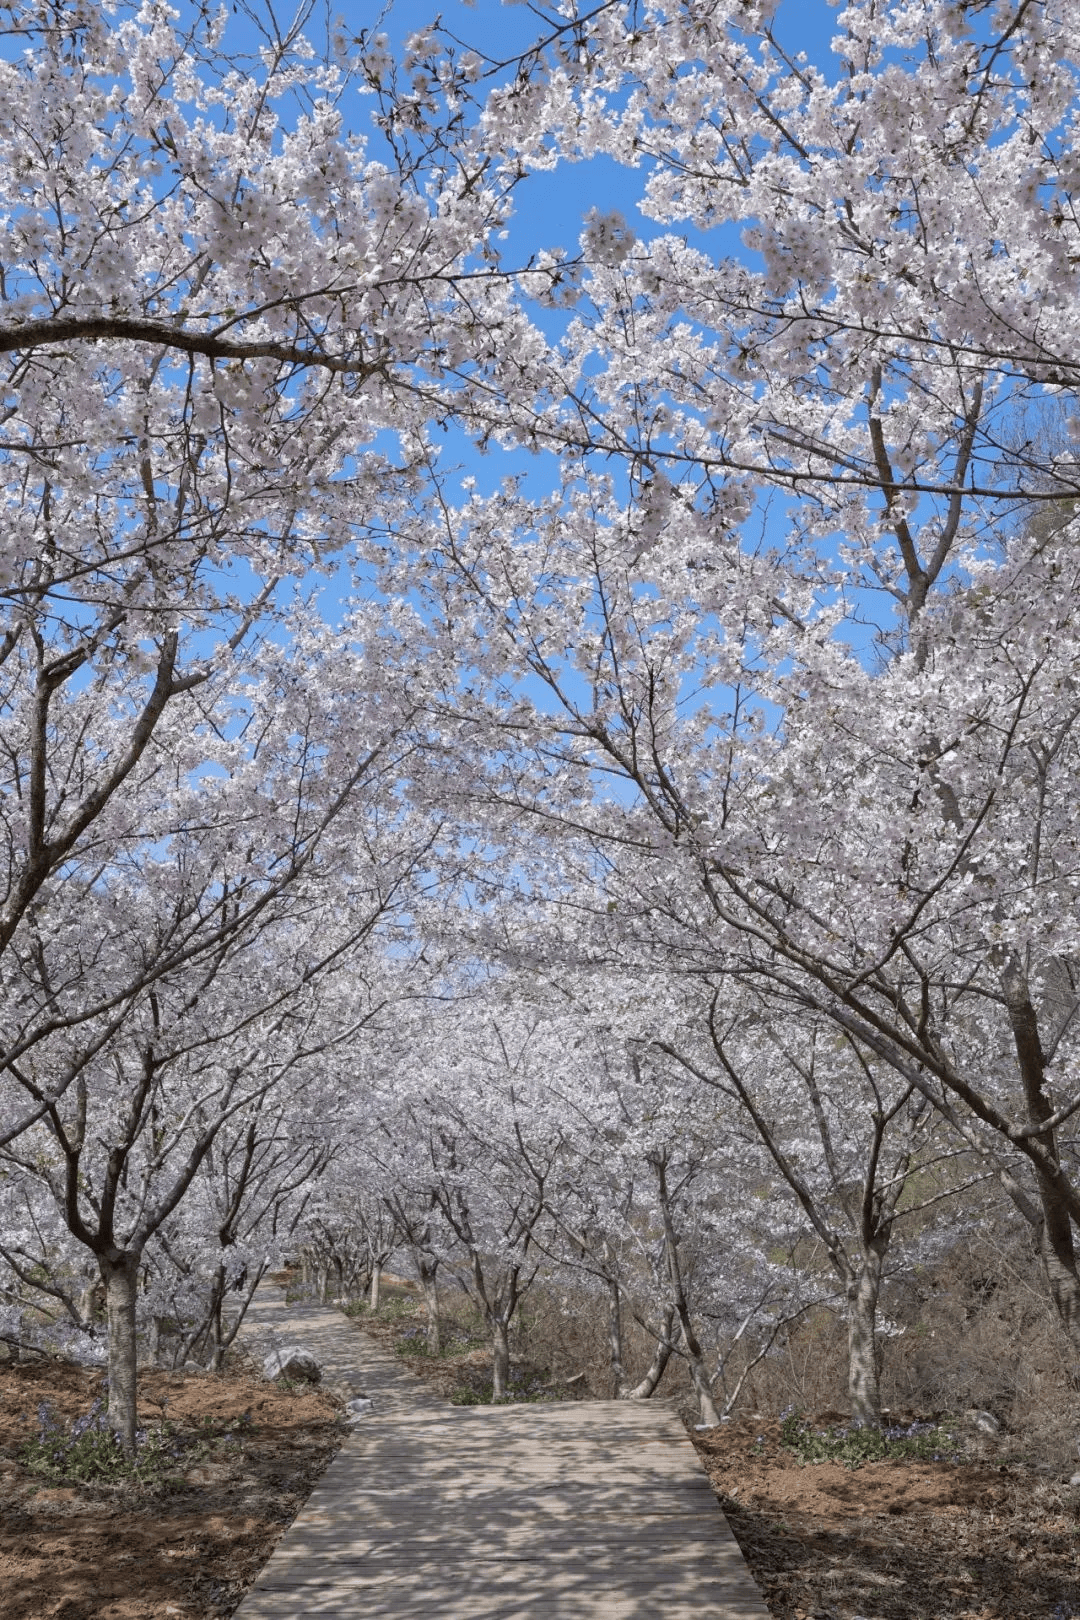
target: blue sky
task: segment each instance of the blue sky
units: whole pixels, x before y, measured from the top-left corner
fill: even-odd
[[[639,235],[650,236],[663,229],[642,217],[636,205],[644,183],[644,172],[624,169],[607,159],[594,159],[528,177],[515,194],[516,216],[512,225],[507,257],[510,264],[522,262],[537,250],[559,246],[574,254],[586,214],[594,207],[620,210]],[[511,58],[544,32],[543,12],[528,4],[502,4],[497,0],[393,0],[335,4],[335,0],[316,0],[307,29],[314,43],[338,15],[351,35],[387,33],[394,56],[399,56],[409,35],[440,17],[443,28],[465,44],[481,47],[488,57]],[[539,493],[553,486],[558,475],[557,462],[517,452],[494,451],[482,457],[462,432],[438,435],[441,466],[450,474],[449,491],[452,500],[463,477],[473,476],[482,492],[492,491],[509,472],[526,474],[531,492]],[[836,10],[823,0],[779,0],[776,32],[792,52],[803,51],[826,72],[834,66],[829,44],[836,31]],[[250,51],[258,41],[258,33],[240,0],[234,0],[225,35],[226,51]],[[695,243],[716,259],[745,253],[737,227],[721,227],[695,236]],[[374,109],[373,98],[360,95],[345,101],[346,116],[363,132]],[[320,590],[326,614],[335,617],[340,603],[340,585],[333,581]],[[293,14],[295,0],[285,0],[275,11],[283,21]],[[253,13],[264,12],[267,0],[247,0]],[[27,45],[8,39],[7,48],[21,51]],[[5,49],[0,28],[0,53]]]
[[[573,252],[586,213],[594,206],[623,211],[633,229],[649,234],[658,229],[642,218],[636,206],[643,184],[643,172],[624,169],[609,159],[599,158],[584,163],[560,165],[558,171],[533,175],[518,193],[518,212],[511,238],[512,243],[560,245]],[[385,31],[396,51],[410,34],[440,16],[445,29],[467,44],[480,46],[488,55],[504,58],[526,47],[539,33],[539,20],[529,5],[495,0],[447,0],[391,0],[388,5],[350,4],[341,13],[349,28]],[[777,34],[793,52],[804,51],[820,68],[831,73],[834,62],[829,46],[836,31],[836,7],[823,0],[782,0],[777,9]],[[709,249],[718,256],[741,250],[737,232],[710,232]]]
[[[618,208],[636,233],[648,237],[670,229],[643,218],[637,206],[645,181],[644,171],[626,169],[604,157],[529,176],[515,194],[515,214],[507,245],[507,263],[521,263],[540,248],[560,247],[574,254],[587,212],[598,205],[605,212]],[[466,45],[477,46],[489,57],[506,59],[530,45],[542,30],[541,19],[528,4],[503,4],[496,0],[443,0],[390,0],[389,4],[350,4],[338,11],[349,33],[387,34],[394,56],[399,58],[409,35],[440,17],[444,29]],[[464,477],[474,478],[481,493],[492,492],[509,473],[523,475],[531,492],[539,495],[556,486],[559,466],[553,459],[497,450],[480,456],[464,433],[452,429],[438,435],[439,466],[448,476],[448,492],[454,500]],[[821,0],[782,0],[777,10],[777,35],[793,54],[802,51],[831,76],[836,64],[829,47],[836,29],[836,8]],[[741,228],[732,226],[699,233],[680,230],[712,257],[749,256],[741,241]],[[331,582],[320,592],[324,612],[335,617],[339,588]],[[770,524],[783,523],[783,500],[772,503]],[[362,120],[367,112],[363,99],[356,106]],[[560,318],[551,321],[553,335]]]

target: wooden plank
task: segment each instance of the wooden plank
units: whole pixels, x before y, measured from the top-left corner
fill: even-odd
[[[603,1559],[559,1564],[511,1565],[474,1557],[437,1565],[400,1563],[391,1569],[335,1573],[332,1577],[262,1586],[249,1596],[239,1613],[246,1614],[254,1597],[260,1618],[283,1612],[304,1615],[328,1609],[351,1614],[434,1612],[449,1620],[468,1620],[506,1611],[527,1615],[549,1607],[568,1620],[577,1615],[607,1615],[612,1608],[635,1605],[641,1615],[672,1617],[677,1614],[715,1617],[747,1614],[758,1620],[765,1614],[760,1597],[744,1572],[718,1564],[654,1563],[648,1572],[625,1570],[620,1564]]]

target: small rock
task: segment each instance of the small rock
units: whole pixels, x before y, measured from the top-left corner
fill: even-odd
[[[365,1397],[357,1397],[348,1402],[346,1408],[348,1422],[354,1422],[374,1412],[375,1404],[371,1398]]]
[[[1080,1473],[1076,1473],[1069,1478],[1069,1486],[1080,1486]]]
[[[322,1371],[315,1357],[301,1346],[293,1345],[274,1350],[266,1357],[263,1367],[263,1376],[269,1380],[285,1378],[291,1381],[316,1383],[321,1380]]]
[[[989,1411],[970,1409],[963,1414],[979,1433],[989,1436],[998,1436],[1001,1431],[1001,1424]]]

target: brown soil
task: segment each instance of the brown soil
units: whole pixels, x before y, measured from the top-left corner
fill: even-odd
[[[156,1423],[163,1415],[176,1426],[176,1472],[151,1485],[89,1483],[55,1486],[20,1465],[16,1453],[38,1434],[37,1407],[45,1399],[67,1420],[83,1415],[100,1389],[101,1375],[58,1361],[0,1367],[0,1614],[7,1620],[203,1620],[232,1612],[342,1440],[338,1403],[320,1391],[286,1392],[246,1371],[212,1374],[146,1372],[140,1375],[140,1422]]]
[[[780,1443],[777,1423],[747,1419],[692,1437],[749,1564],[777,1620],[1007,1620],[1071,1620],[1080,1614],[1080,1490],[1023,1464],[999,1460],[1008,1443],[986,1444],[983,1455],[960,1462],[875,1462],[852,1469],[833,1463],[802,1465]]]

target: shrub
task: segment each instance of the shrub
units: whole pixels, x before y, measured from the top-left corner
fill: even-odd
[[[174,1465],[180,1449],[171,1426],[163,1422],[136,1432],[136,1455],[128,1457],[106,1419],[107,1403],[104,1397],[97,1397],[87,1413],[66,1426],[46,1400],[38,1406],[38,1436],[20,1449],[19,1460],[32,1472],[54,1481],[73,1482],[118,1481],[158,1476]]]
[[[182,1437],[174,1424],[165,1419],[137,1431],[135,1456],[127,1456],[106,1418],[107,1398],[97,1397],[87,1413],[67,1425],[46,1400],[38,1404],[38,1436],[24,1445],[17,1455],[29,1471],[55,1483],[136,1483],[170,1486],[180,1470],[205,1459],[222,1446],[228,1447],[251,1428],[251,1412],[246,1412],[233,1422],[231,1431],[218,1436],[213,1418],[205,1417],[193,1433]]]
[[[841,1462],[853,1470],[866,1462],[890,1459],[931,1461],[952,1460],[959,1455],[954,1436],[936,1423],[914,1421],[906,1426],[894,1426],[882,1428],[855,1426],[814,1429],[796,1410],[781,1416],[781,1444],[805,1465],[827,1462]]]
[[[426,1357],[431,1355],[427,1342],[427,1332],[426,1327],[419,1325],[404,1330],[394,1343],[394,1352],[398,1355],[405,1357]]]

